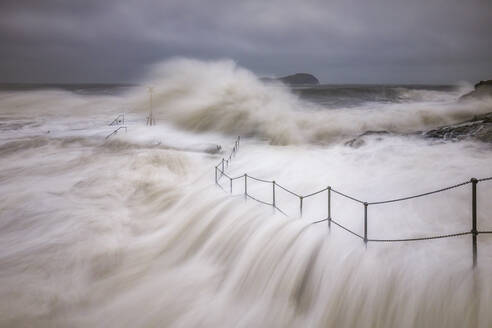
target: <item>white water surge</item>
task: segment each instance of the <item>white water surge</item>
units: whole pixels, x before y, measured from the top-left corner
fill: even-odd
[[[224,155],[208,151],[218,143],[228,152],[236,135],[243,135],[241,149],[228,171],[233,176],[246,173],[268,180],[272,179],[303,195],[330,185],[362,200],[375,201],[433,190],[477,177],[492,176],[490,144],[471,141],[451,142],[429,141],[418,136],[386,135],[369,137],[361,148],[346,147],[343,142],[370,129],[410,132],[457,121],[491,110],[490,102],[460,104],[455,101],[460,92],[420,92],[416,100],[397,103],[368,103],[354,108],[326,109],[296,97],[282,86],[265,86],[252,74],[228,62],[204,63],[180,59],[157,67],[145,82],[154,86],[157,127],[145,127],[147,96],[143,87],[121,96],[82,95],[61,91],[0,92],[0,327],[81,327],[492,327],[492,235],[479,235],[478,269],[472,270],[471,236],[421,242],[367,245],[338,228],[309,223],[326,216],[326,193],[306,201],[303,219],[298,218],[297,201],[278,191],[277,204],[289,214],[287,218],[267,206],[243,199],[241,181],[235,182],[232,196],[214,185],[214,167]],[[399,238],[451,233],[471,230],[471,185],[411,201],[369,208],[370,238]],[[363,208],[340,197],[333,197],[333,216],[360,234],[363,222]],[[492,182],[478,184],[478,221],[480,230],[492,230]],[[111,129],[103,126],[119,112],[128,111],[129,131],[104,140]],[[257,197],[271,202],[271,188],[251,183],[247,189]]]

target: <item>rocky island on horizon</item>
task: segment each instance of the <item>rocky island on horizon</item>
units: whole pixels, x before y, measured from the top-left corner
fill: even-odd
[[[308,73],[298,73],[294,74],[277,78],[264,77],[260,79],[265,82],[279,81],[285,84],[293,86],[294,85],[319,85],[320,83],[318,79],[313,75]]]

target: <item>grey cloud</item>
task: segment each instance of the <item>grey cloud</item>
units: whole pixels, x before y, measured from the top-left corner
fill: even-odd
[[[300,71],[310,71],[329,83],[445,83],[464,79],[472,81],[492,77],[492,45],[488,34],[492,26],[492,8],[488,1],[425,0],[405,1],[317,1],[313,0],[231,1],[220,0],[204,1],[113,0],[99,1],[24,0],[18,1],[4,0],[0,5],[0,81],[68,82],[87,81],[133,81],[153,62],[180,55],[205,59],[229,57],[257,73],[279,75]]]

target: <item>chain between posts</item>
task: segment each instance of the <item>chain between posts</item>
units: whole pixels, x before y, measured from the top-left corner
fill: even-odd
[[[327,190],[327,218],[310,223],[315,224],[322,222],[327,221],[329,230],[332,223],[355,236],[363,240],[367,248],[367,242],[404,242],[430,240],[469,235],[472,235],[472,245],[473,267],[476,267],[478,254],[477,249],[477,236],[480,234],[492,234],[492,230],[479,231],[477,225],[477,184],[480,182],[492,181],[492,177],[480,178],[482,179],[473,178],[467,181],[447,187],[432,191],[415,195],[381,201],[369,202],[363,201],[334,189],[331,186],[303,196],[296,193],[286,188],[279,184],[274,180],[272,181],[250,176],[246,174],[233,178],[225,173],[225,166],[229,167],[231,163],[231,159],[235,156],[239,148],[240,140],[238,136],[227,161],[223,158],[219,164],[215,167],[215,183],[221,187],[219,181],[222,176],[227,177],[230,181],[230,192],[232,195],[233,189],[233,180],[244,177],[244,195],[245,199],[250,198],[263,204],[271,206],[286,216],[289,216],[277,206],[276,191],[277,187],[299,198],[299,213],[301,218],[303,215],[303,199],[319,194]],[[368,209],[369,205],[378,205],[409,200],[442,192],[457,188],[468,184],[472,184],[472,195],[471,199],[472,211],[472,218],[471,231],[461,232],[450,234],[410,238],[388,239],[382,239],[368,238]],[[364,208],[363,235],[357,233],[334,220],[331,213],[332,201],[331,196],[332,192],[353,201],[363,204]],[[272,203],[265,202],[248,194],[247,183],[248,178],[264,183],[272,183]]]

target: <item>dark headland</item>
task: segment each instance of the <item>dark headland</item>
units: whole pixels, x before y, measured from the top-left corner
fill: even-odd
[[[484,80],[486,81],[481,81],[474,86],[474,90],[464,95],[459,99],[461,100],[467,100],[478,99],[486,97],[492,97],[492,80]]]

